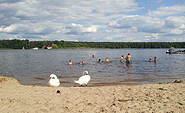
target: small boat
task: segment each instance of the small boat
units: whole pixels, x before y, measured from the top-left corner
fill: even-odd
[[[185,54],[185,50],[175,50],[174,46],[173,48],[172,46],[170,49],[165,52],[168,54]]]

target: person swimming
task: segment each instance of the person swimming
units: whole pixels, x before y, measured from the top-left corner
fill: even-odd
[[[108,57],[106,57],[105,62],[108,63],[109,61]]]
[[[132,64],[132,59],[130,54],[129,52],[126,58],[126,63],[130,64],[131,62]]]
[[[99,58],[98,63],[102,63],[101,58],[100,60]]]
[[[83,64],[81,65],[87,64],[83,61],[79,64]]]

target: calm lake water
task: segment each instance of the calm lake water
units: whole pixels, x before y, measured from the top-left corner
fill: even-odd
[[[165,53],[167,49],[64,49],[58,50],[0,50],[0,76],[7,76],[16,78],[21,84],[28,85],[39,85],[46,86],[49,79],[49,75],[53,73],[57,75],[61,82],[61,86],[75,86],[72,80],[77,80],[81,76],[83,71],[87,70],[92,79],[88,86],[116,85],[121,85],[125,84],[129,85],[136,84],[157,83],[162,82],[171,82],[178,78],[185,79],[185,54],[176,54],[170,55]],[[121,55],[127,56],[127,53],[131,53],[133,61],[132,65],[126,65],[126,63],[120,63],[120,59]],[[110,61],[109,63],[97,63],[98,59],[105,60],[106,57],[108,57]],[[154,59],[154,56],[157,56],[157,63],[152,62],[148,62],[149,58]],[[69,67],[68,64],[70,58],[73,62],[72,67]],[[84,65],[78,64],[83,60],[88,64]],[[93,54],[96,58],[91,58]]]

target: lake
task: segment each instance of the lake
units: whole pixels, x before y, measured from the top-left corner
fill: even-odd
[[[164,82],[172,82],[176,79],[185,79],[185,54],[171,54],[173,55],[166,54],[167,49],[57,49],[55,50],[0,50],[0,76],[4,76],[13,77],[17,79],[21,84],[28,85],[37,85],[46,86],[49,79],[49,75],[53,73],[57,75],[61,82],[61,86],[75,86],[73,81],[78,79],[82,74],[83,71],[87,70],[92,79],[89,84],[89,86],[119,85],[127,85],[146,84],[150,84]],[[126,63],[120,63],[120,59],[121,55],[126,56],[129,52],[132,57],[133,61],[131,65],[126,65]],[[111,62],[108,63],[97,63],[98,59],[104,61],[107,56]],[[155,55],[157,58],[157,63],[152,62],[148,62],[150,58],[154,59]],[[68,61],[71,59],[73,63],[72,67],[68,66]],[[83,59],[87,64],[83,65],[79,64]],[[91,58],[93,54],[96,57]]]

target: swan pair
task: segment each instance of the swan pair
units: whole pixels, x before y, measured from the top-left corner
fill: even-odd
[[[87,85],[87,84],[90,80],[91,79],[89,75],[88,76],[88,71],[84,71],[83,74],[84,75],[80,77],[78,81],[73,81],[76,83],[80,85],[80,86],[84,86]],[[60,85],[60,81],[59,80],[55,74],[51,74],[50,77],[50,81],[49,79],[48,85],[52,87],[58,87]]]

